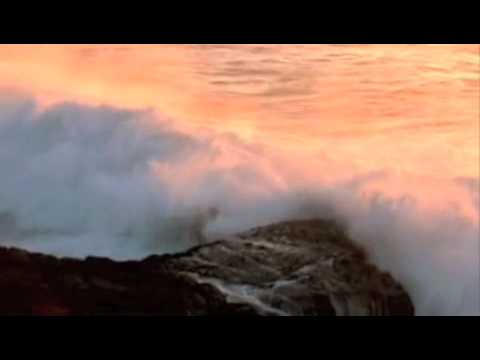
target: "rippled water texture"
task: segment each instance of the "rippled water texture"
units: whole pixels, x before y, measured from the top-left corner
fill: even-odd
[[[382,169],[432,178],[479,177],[479,82],[480,62],[478,45],[226,45],[38,46],[5,46],[0,46],[0,88],[33,93],[45,105],[67,100],[95,104],[105,104],[126,108],[153,108],[177,121],[184,127],[200,127],[210,130],[235,133],[245,140],[262,143],[297,157],[316,161],[329,159],[359,171]],[[329,172],[342,170],[330,167]]]

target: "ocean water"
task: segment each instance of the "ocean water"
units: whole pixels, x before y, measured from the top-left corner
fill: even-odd
[[[252,227],[284,219],[333,216],[342,219],[353,239],[366,248],[373,262],[394,275],[412,295],[418,314],[479,314],[479,180],[480,58],[478,45],[114,45],[0,45],[0,243],[65,256],[99,255],[122,259],[179,251],[192,245],[192,234],[201,229],[207,237],[226,236]],[[205,215],[212,207],[220,211],[218,216],[207,221]]]

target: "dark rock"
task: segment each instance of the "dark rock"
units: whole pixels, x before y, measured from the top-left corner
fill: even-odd
[[[187,252],[171,255],[152,255],[142,261],[117,262],[106,258],[90,257],[84,260],[60,259],[51,256],[29,253],[22,250],[0,248],[0,314],[73,315],[101,314],[212,315],[233,316],[280,315],[413,315],[413,307],[409,297],[398,283],[388,274],[381,272],[369,263],[366,254],[351,242],[338,226],[331,222],[322,220],[288,222],[257,228],[233,238],[225,239],[194,247]]]

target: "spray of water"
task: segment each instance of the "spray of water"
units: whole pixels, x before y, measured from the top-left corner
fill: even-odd
[[[381,171],[373,174],[348,174],[349,181],[323,182],[321,170],[315,175],[299,179],[298,172],[289,171],[288,161],[258,145],[246,144],[232,134],[203,135],[179,131],[169,123],[148,112],[123,111],[104,107],[95,108],[74,104],[65,104],[40,111],[32,99],[1,96],[0,104],[0,243],[65,256],[99,255],[121,259],[142,257],[149,254],[181,251],[204,238],[221,236],[272,222],[294,218],[333,217],[343,222],[353,239],[366,249],[374,263],[393,274],[411,294],[418,314],[479,314],[479,223],[465,214],[464,205],[449,199],[442,208],[427,208],[414,196],[392,197],[382,192],[365,192],[365,186],[380,178],[388,182],[388,174]],[[453,179],[451,185],[464,195],[478,218],[478,179]]]

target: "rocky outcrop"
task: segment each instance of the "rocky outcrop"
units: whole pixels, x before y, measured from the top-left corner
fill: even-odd
[[[413,315],[413,307],[408,296],[399,284],[389,275],[380,271],[368,262],[364,252],[353,244],[337,225],[328,221],[311,220],[285,222],[255,229],[231,238],[219,240],[193,248],[187,252],[173,255],[151,256],[141,261],[116,262],[109,259],[90,257],[83,260],[65,258],[61,259],[16,249],[0,248],[0,314],[77,315],[147,314],[166,315]]]

